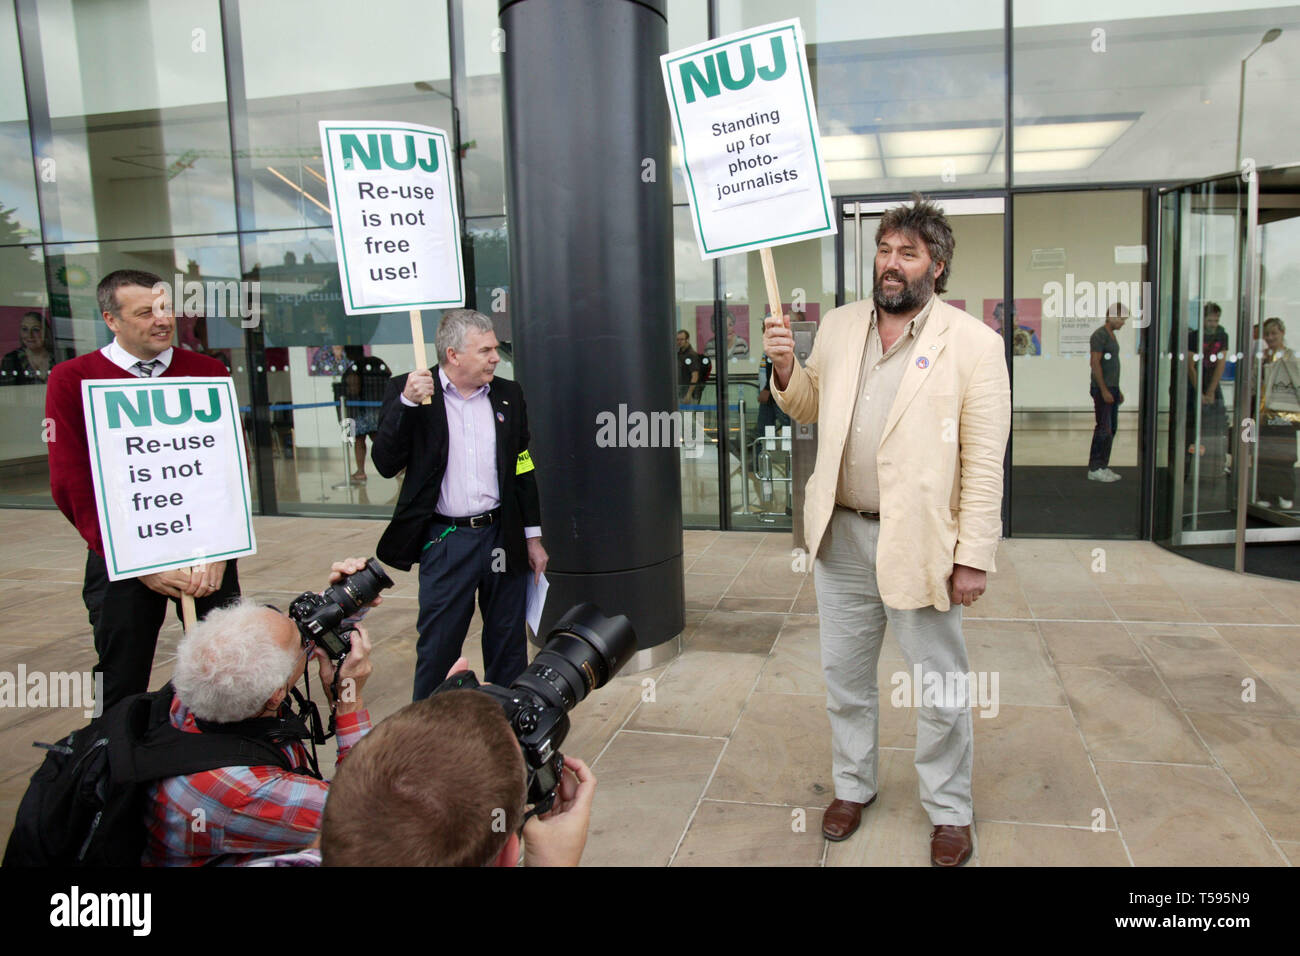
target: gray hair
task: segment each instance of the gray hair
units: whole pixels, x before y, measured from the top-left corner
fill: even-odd
[[[493,320],[483,313],[470,309],[457,308],[445,311],[438,326],[435,339],[439,367],[445,365],[447,360],[446,353],[448,348],[458,352],[463,351],[467,332],[473,329],[486,333],[494,332]]]
[[[284,686],[296,667],[302,651],[286,649],[276,641],[265,625],[265,607],[245,598],[211,612],[184,634],[179,644],[172,683],[180,700],[199,719],[222,723],[236,722],[257,716],[277,690]]]

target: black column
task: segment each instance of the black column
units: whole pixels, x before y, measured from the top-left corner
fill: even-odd
[[[501,0],[508,216],[511,269],[510,301],[518,377],[525,389],[542,502],[544,541],[550,556],[549,593],[541,634],[574,603],[591,600],[609,614],[627,613],[636,630],[641,651],[661,644],[683,631],[684,611],[679,449],[675,447],[601,447],[596,437],[604,415],[614,417],[613,437],[660,443],[662,427],[623,430],[617,425],[638,413],[662,426],[664,414],[676,412],[675,313],[669,118],[658,58],[667,51],[666,0]]]

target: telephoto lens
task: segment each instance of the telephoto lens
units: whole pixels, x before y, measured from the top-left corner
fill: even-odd
[[[359,609],[373,601],[380,591],[393,587],[394,583],[375,558],[369,558],[363,568],[328,587],[322,594],[326,602],[337,604],[343,612],[342,618],[354,616]]]
[[[583,603],[573,607],[558,621],[528,668],[512,683],[512,687],[530,691],[551,706],[559,707],[567,712],[594,690],[603,686],[629,661],[636,651],[636,637],[629,619],[622,615],[607,617],[592,603]]]
[[[463,689],[475,689],[498,699],[523,752],[528,773],[527,802],[533,806],[530,814],[547,812],[553,804],[564,768],[560,747],[570,727],[568,712],[591,692],[605,685],[631,658],[636,650],[636,636],[627,616],[606,617],[595,604],[585,603],[573,607],[557,622],[531,664],[508,688],[492,684],[480,685],[472,671],[453,673],[434,693]]]
[[[349,619],[357,619],[365,606],[375,600],[381,590],[393,587],[394,583],[375,559],[370,558],[363,568],[330,586],[322,593],[305,592],[291,603],[288,615],[297,623],[304,645],[312,640],[334,661],[340,661],[351,649]]]

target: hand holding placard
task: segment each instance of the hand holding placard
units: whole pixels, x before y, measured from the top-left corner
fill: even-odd
[[[771,358],[773,369],[773,382],[776,387],[783,390],[788,384],[795,360],[794,355],[794,340],[790,328],[788,316],[769,316],[765,319],[763,341],[764,352]]]
[[[771,317],[764,322],[764,351],[772,358],[775,386],[784,389],[794,364],[794,342],[783,308],[771,247],[836,234],[829,187],[823,166],[820,139],[800,22],[794,19],[746,30],[662,56],[661,63],[675,135],[680,148],[695,230],[704,259],[751,250],[759,250]]]

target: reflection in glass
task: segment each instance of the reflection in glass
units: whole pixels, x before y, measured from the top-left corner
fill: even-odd
[[[1014,299],[1011,304],[1012,328],[1003,329],[1003,302],[984,303],[984,320],[1013,339],[1012,531],[1016,534],[1092,537],[1136,536],[1139,532],[1141,491],[1140,450],[1141,349],[1153,306],[1146,281],[1143,197],[1138,191],[1025,194],[1015,197]],[[956,276],[962,273],[962,244],[959,238]]]
[[[720,515],[718,483],[718,425],[717,376],[712,357],[702,353],[702,343],[712,336],[713,290],[713,263],[701,260],[687,206],[675,206],[674,211],[674,270],[677,317],[673,345],[664,345],[675,349],[676,391],[682,440],[681,465],[682,512],[686,527],[718,527]]]
[[[1286,323],[1275,315],[1262,322],[1262,342],[1257,350],[1258,368],[1256,393],[1259,397],[1259,434],[1254,502],[1259,507],[1290,511],[1295,509],[1296,491],[1297,431],[1300,426],[1300,357],[1286,342]]]
[[[1070,0],[1040,0],[1014,4],[1014,184],[1188,180],[1236,169],[1233,135],[1242,110],[1243,153],[1259,166],[1294,161],[1300,144],[1300,128],[1281,119],[1292,115],[1300,84],[1296,52],[1300,47],[1300,6],[1221,3],[1197,4],[1197,13],[1182,9],[1187,5],[1149,0],[1115,7],[1113,16],[1095,18],[1095,11]],[[1277,41],[1258,47],[1268,29],[1283,29]],[[1246,71],[1240,62],[1257,48]]]
[[[51,138],[48,157],[43,155],[40,179],[47,241],[95,240],[232,230],[235,225],[232,175],[219,10],[216,0],[181,0],[169,3],[75,3],[34,5],[39,23],[30,25],[39,36],[43,76]]]
[[[384,479],[368,467],[367,458],[386,386],[393,374],[409,371],[414,363],[408,312],[349,316],[344,312],[332,233],[328,228],[260,234],[246,240],[244,254],[261,286],[265,364],[255,370],[265,375],[269,402],[271,445],[259,453],[271,456],[279,510],[285,513],[318,514],[388,514],[399,490],[399,480]],[[440,312],[425,312],[426,347],[432,356],[432,337]]]
[[[35,186],[36,169],[32,159],[31,142],[14,9],[10,4],[0,14],[0,246],[40,239]]]
[[[39,247],[0,247],[0,352],[3,356],[3,371],[0,382],[7,386],[27,383],[25,387],[0,387],[0,503],[24,505],[50,503],[47,452],[42,429],[46,386],[42,377],[18,374],[24,365],[21,355],[34,344],[32,332],[23,330],[41,327],[42,344],[51,361],[68,356],[59,347],[53,331],[43,277],[44,263]],[[42,365],[37,355],[35,365]]]
[[[472,243],[473,276],[476,307],[479,311],[492,317],[497,337],[503,347],[499,350],[503,361],[497,373],[513,380],[513,339],[509,301],[510,276],[508,235],[504,217],[484,217],[466,220],[466,228]]]
[[[975,0],[947,7],[940,22],[924,4],[896,7],[887,17],[865,16],[857,5],[812,3],[773,4],[764,0],[732,0],[719,6],[719,31],[721,35],[799,15],[804,32],[830,190],[836,195],[1004,186],[1003,135],[1006,98],[1006,70],[1004,60],[1004,4],[998,0]]]
[[[0,386],[36,385],[46,383],[52,366],[59,360],[70,356],[57,354],[50,318],[42,311],[32,310],[22,314],[19,323],[19,346],[6,353],[0,361]]]
[[[387,0],[361,8],[344,0],[279,0],[275,3],[244,3],[239,6],[248,110],[248,148],[240,163],[252,182],[252,203],[240,224],[243,229],[294,228],[331,225],[330,206],[320,154],[319,120],[395,120],[438,127],[454,135],[450,82],[446,4]]]

